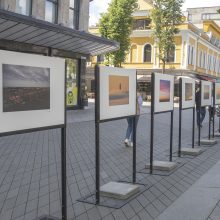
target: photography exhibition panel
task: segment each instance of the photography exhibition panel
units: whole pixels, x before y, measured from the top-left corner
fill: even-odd
[[[215,83],[215,103],[216,105],[220,105],[220,83]]]
[[[129,116],[134,116],[136,113],[136,69],[129,69],[117,68],[101,66],[99,69],[99,74],[100,100],[100,120],[104,120],[117,118]]]
[[[174,107],[174,77],[170,75],[165,74],[155,73],[154,76],[154,112],[156,113],[161,112],[172,111]]]
[[[55,126],[64,124],[64,113],[65,109],[64,105],[65,93],[65,60],[58,58],[14,52],[0,50],[0,97],[0,119],[1,123],[0,128],[0,133],[5,133],[38,128]]]
[[[211,106],[212,102],[212,82],[201,80],[201,104],[202,108],[204,106]]]
[[[182,104],[182,109],[192,108],[195,107],[195,80],[193,79],[187,78],[183,78],[181,79],[182,85],[182,100],[181,98]]]

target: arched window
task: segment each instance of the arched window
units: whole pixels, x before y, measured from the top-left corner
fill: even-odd
[[[151,58],[152,48],[150,44],[146,44],[144,48],[144,62],[151,62]]]
[[[133,45],[131,46],[130,61],[132,63],[136,63],[137,61],[137,45]]]
[[[173,46],[170,50],[169,52],[168,50],[167,57],[167,62],[172,63],[175,61],[175,46]]]

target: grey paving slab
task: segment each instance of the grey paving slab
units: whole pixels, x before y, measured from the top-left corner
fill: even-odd
[[[116,220],[125,219],[153,219],[162,213],[171,205],[205,173],[220,160],[220,154],[219,143],[210,148],[206,149],[202,154],[194,158],[189,159],[185,158],[173,158],[174,162],[182,162],[185,164],[168,177],[143,174],[137,174],[138,179],[152,187],[118,210],[111,209],[78,202],[77,199],[95,192],[95,138],[94,105],[92,104],[85,110],[69,111],[67,115],[68,126],[67,127],[67,160],[68,206],[68,220],[77,219],[112,219]],[[0,138],[0,220],[8,220],[22,219],[33,220],[37,217],[43,214],[52,215],[56,217],[61,217],[61,181],[60,130],[57,129],[49,131],[43,131]],[[117,181],[125,178],[132,180],[132,148],[124,146],[123,142],[127,125],[126,119],[102,124],[100,125],[100,150],[101,165],[100,169],[101,179],[101,186],[111,181]],[[143,169],[149,160],[150,146],[150,119],[149,108],[143,108],[138,124],[137,135],[137,169]],[[169,143],[169,133],[168,129],[170,121],[168,114],[164,114],[155,116],[155,133],[154,160],[168,161]],[[183,116],[182,145],[187,147],[191,147],[191,129],[188,128],[192,121],[192,115],[186,112]],[[175,109],[174,120],[174,129],[173,150],[177,152],[178,146],[178,109]],[[208,133],[208,125],[206,116],[201,133],[202,137],[207,137]],[[197,129],[195,135],[195,140],[197,140]]]
[[[218,201],[220,197],[220,176],[219,172],[220,166],[220,161],[197,181],[195,183],[192,187],[183,194],[168,208],[155,220],[177,220],[175,219],[182,220],[203,220],[207,219]],[[214,217],[214,211],[213,214]]]

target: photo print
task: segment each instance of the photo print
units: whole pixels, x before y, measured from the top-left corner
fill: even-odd
[[[125,76],[109,75],[109,106],[126,105],[130,104],[129,103],[129,76]]]
[[[50,109],[50,69],[48,68],[37,67],[20,65],[2,64],[3,82],[3,112],[29,111],[32,110],[43,110]]]
[[[193,98],[193,84],[191,83],[185,83],[185,101],[191,101]]]
[[[160,92],[159,101],[162,102],[170,102],[170,88],[171,90],[170,85],[170,81],[168,80],[162,80],[161,78],[160,83]]]
[[[204,100],[209,100],[210,96],[209,92],[210,86],[208,85],[204,85],[204,90],[203,97],[204,95]]]

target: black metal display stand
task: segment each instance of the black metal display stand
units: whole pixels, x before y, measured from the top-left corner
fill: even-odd
[[[12,135],[23,134],[40,131],[56,129],[60,128],[61,130],[61,178],[62,198],[62,220],[67,220],[67,193],[66,174],[66,75],[65,76],[64,75],[65,78],[64,83],[65,81],[64,88],[64,124],[50,126],[44,127],[34,128],[22,130],[15,131],[9,132],[0,133],[0,137],[10,136]],[[66,74],[66,64],[65,65],[65,74]]]
[[[156,114],[169,113],[171,114],[170,129],[170,148],[169,161],[172,162],[173,146],[173,114],[174,110],[167,111],[161,112],[155,112],[154,106],[155,102],[155,75],[156,74],[152,73],[151,78],[151,126],[150,143],[150,174],[154,173],[153,172],[153,162],[154,138],[154,118]]]
[[[194,107],[184,108],[182,106],[183,97],[182,90],[182,78],[180,78],[179,83],[179,98],[180,96],[179,103],[179,131],[178,148],[178,157],[181,157],[182,138],[182,113],[185,109],[186,110],[192,109],[193,113],[192,131],[192,147],[193,149],[195,145],[194,141],[195,143],[195,105]]]
[[[133,115],[124,117],[108,119],[104,120],[100,120],[100,71],[99,66],[96,66],[95,69],[95,130],[95,138],[96,148],[95,155],[96,177],[96,191],[95,196],[96,204],[100,204],[100,124],[103,123],[118,120],[130,118],[133,118],[133,164],[132,169],[133,167],[132,176],[132,183],[136,183],[136,115]]]

